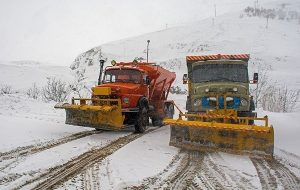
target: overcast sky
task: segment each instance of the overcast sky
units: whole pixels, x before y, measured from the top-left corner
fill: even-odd
[[[33,60],[58,65],[70,65],[77,55],[89,49],[107,42],[155,31],[170,27],[203,19],[214,15],[214,4],[216,4],[218,14],[233,9],[240,0],[137,0],[0,0],[0,61],[29,60]],[[218,6],[223,8],[218,11]]]

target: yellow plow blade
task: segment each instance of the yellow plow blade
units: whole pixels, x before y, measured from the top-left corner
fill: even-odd
[[[66,124],[76,125],[83,126],[92,127],[97,129],[112,130],[117,130],[122,129],[123,125],[124,117],[122,114],[122,108],[121,110],[120,100],[108,100],[103,100],[106,104],[98,105],[89,105],[85,104],[85,100],[88,100],[100,102],[103,101],[99,99],[95,100],[89,99],[77,99],[81,101],[81,105],[77,105],[73,103],[71,104],[65,104],[59,107],[60,108],[65,109],[66,113]],[[115,105],[111,105],[112,101],[115,101]]]
[[[210,121],[212,122],[196,121],[188,121],[179,119],[177,120],[169,119],[165,119],[164,124],[171,126],[171,132],[170,145],[181,148],[190,150],[207,151],[222,151],[231,153],[242,154],[249,154],[254,156],[263,157],[273,157],[274,141],[274,132],[272,126],[262,126],[241,124],[221,123]]]

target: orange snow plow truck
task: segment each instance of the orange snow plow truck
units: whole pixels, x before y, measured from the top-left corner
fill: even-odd
[[[112,60],[112,65],[105,68],[103,80],[102,75],[104,60],[100,60],[100,72],[98,81],[98,85],[92,88],[92,93],[91,98],[73,98],[71,103],[58,104],[54,107],[65,109],[66,113],[66,124],[77,125],[91,127],[98,129],[111,130],[119,130],[129,126],[135,126],[135,131],[140,133],[144,132],[149,124],[150,117],[153,125],[162,125],[163,118],[167,116],[172,117],[174,110],[172,101],[167,101],[170,88],[176,76],[174,72],[171,72],[153,63],[147,63],[134,61],[132,62],[122,62],[118,63]]]

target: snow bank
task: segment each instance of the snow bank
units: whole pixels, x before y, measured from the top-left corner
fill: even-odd
[[[299,122],[300,112],[286,113],[280,113],[268,112],[260,110],[258,110],[258,114],[262,116],[267,115],[269,116],[269,122],[274,128],[275,147],[276,147],[295,154],[300,155],[300,150],[299,148],[300,140],[299,136],[300,132],[300,124]],[[275,154],[277,153],[277,149],[275,149]]]

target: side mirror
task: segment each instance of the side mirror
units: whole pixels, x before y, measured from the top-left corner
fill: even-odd
[[[253,82],[255,85],[258,81],[258,73],[254,73],[253,78]]]
[[[189,75],[185,74],[183,76],[183,84],[187,84],[188,80],[188,76]]]
[[[146,82],[145,80],[146,85],[150,85],[151,81],[150,77],[148,76],[146,76]]]

